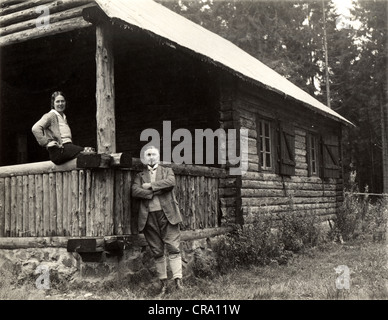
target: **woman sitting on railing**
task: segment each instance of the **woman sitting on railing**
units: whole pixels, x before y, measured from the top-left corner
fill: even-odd
[[[77,157],[84,148],[73,144],[71,130],[67,122],[66,116],[64,113],[66,106],[66,102],[63,92],[57,91],[51,95],[51,111],[43,115],[41,119],[34,124],[32,128],[32,132],[40,145],[48,150],[50,160],[58,165],[66,162]]]

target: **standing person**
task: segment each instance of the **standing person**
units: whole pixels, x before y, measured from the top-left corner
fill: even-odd
[[[55,91],[51,97],[51,111],[43,115],[41,119],[34,124],[32,128],[32,132],[40,145],[48,150],[50,160],[58,165],[68,161],[77,157],[78,155],[84,148],[73,144],[71,130],[67,122],[67,118],[63,111],[66,109],[66,102],[64,94],[59,91]]]
[[[180,250],[180,228],[179,224],[182,220],[177,201],[173,189],[175,185],[175,176],[171,168],[164,167],[159,164],[160,155],[157,148],[150,146],[144,153],[144,157],[147,167],[141,172],[136,175],[132,189],[132,196],[141,199],[138,222],[139,232],[143,231],[146,240],[150,248],[154,258],[158,276],[161,282],[161,294],[165,294],[167,290],[167,260],[165,254],[165,247],[168,255],[168,261],[177,290],[183,289],[182,280],[182,262]]]

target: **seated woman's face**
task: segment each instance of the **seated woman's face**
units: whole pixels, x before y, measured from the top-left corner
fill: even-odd
[[[54,103],[54,108],[57,112],[61,113],[64,112],[64,111],[66,107],[66,103],[65,98],[61,95],[59,95],[55,98]]]

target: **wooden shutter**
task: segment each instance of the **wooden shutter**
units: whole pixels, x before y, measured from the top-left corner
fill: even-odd
[[[260,160],[260,151],[261,147],[260,132],[260,124],[261,120],[259,116],[257,114],[255,118],[256,122],[256,131],[257,135],[256,142],[257,151],[258,161],[258,171],[260,171],[262,170],[261,165],[262,167],[262,163]]]
[[[308,177],[312,176],[311,159],[310,160],[311,145],[310,143],[311,135],[307,133],[306,136],[306,159],[307,163]]]
[[[339,144],[339,140],[337,136],[322,136],[322,170],[323,178],[340,178],[340,169]]]
[[[279,173],[282,175],[295,175],[295,134],[293,126],[289,125],[281,124],[279,127],[279,145],[280,149],[279,166]]]

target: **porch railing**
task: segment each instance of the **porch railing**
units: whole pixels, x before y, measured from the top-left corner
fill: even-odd
[[[137,210],[139,202],[130,196],[131,185],[135,174],[140,168],[140,161],[134,159],[134,165],[130,168],[81,169],[77,167],[76,159],[60,166],[54,165],[51,161],[11,166],[0,167],[0,237],[41,237],[64,236],[102,236],[132,234],[137,234]],[[225,172],[221,169],[184,165],[180,166],[171,165],[176,175],[176,183],[175,192],[183,217],[182,230],[191,230],[219,227],[219,197],[218,188],[219,180]]]

